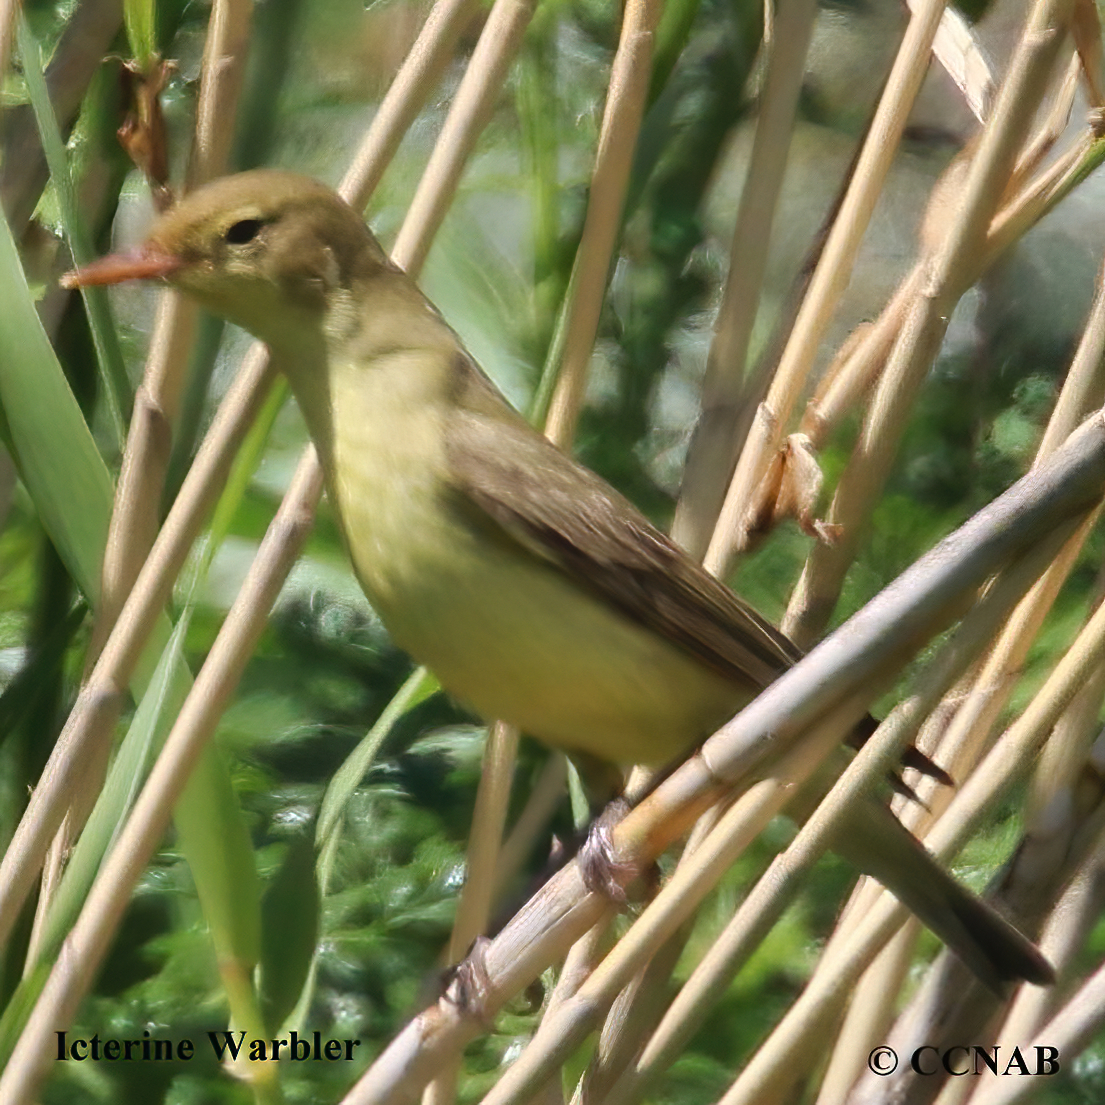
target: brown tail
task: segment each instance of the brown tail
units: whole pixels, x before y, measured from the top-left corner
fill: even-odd
[[[872,799],[857,803],[840,835],[837,850],[866,873],[878,880],[938,936],[942,939],[992,991],[1001,995],[1007,982],[1023,979],[1041,985],[1054,983],[1054,970],[1037,948],[996,910],[957,882],[882,804]]]

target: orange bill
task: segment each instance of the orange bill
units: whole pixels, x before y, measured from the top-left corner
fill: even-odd
[[[108,255],[86,266],[64,274],[60,279],[60,284],[66,288],[72,288],[114,284],[137,279],[154,279],[167,277],[179,269],[183,263],[178,257],[147,247],[142,247],[128,252]]]

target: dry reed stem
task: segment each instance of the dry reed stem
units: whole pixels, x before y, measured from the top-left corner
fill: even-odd
[[[635,148],[648,94],[654,34],[662,7],[660,0],[627,0],[619,42],[613,62],[592,177],[586,215],[569,285],[572,297],[566,312],[565,342],[557,380],[546,419],[545,434],[563,448],[570,444],[584,395],[590,359],[598,327],[610,265],[620,229]]]
[[[1070,981],[1074,961],[1094,928],[1105,900],[1105,837],[1099,833],[1096,845],[1083,859],[1078,871],[1065,888],[1049,917],[1041,935],[1040,948],[1055,967],[1062,984]],[[1025,985],[1019,991],[995,1040],[1001,1045],[1011,1047],[1038,1033],[1049,1018],[1055,1015],[1058,1002],[1057,987],[1052,988]],[[1102,750],[1101,760],[1105,760],[1105,749]]]
[[[1040,947],[1055,968],[1060,981],[1055,987],[1021,985],[999,1031],[991,1029],[990,1039],[1008,1056],[1039,1029],[1069,984],[1074,956],[1084,945],[1105,900],[1105,881],[1098,877],[1105,839],[1105,812],[1099,775],[1092,769],[1079,772],[1069,793],[1058,796],[1041,816],[1035,817],[1002,880],[998,896],[1015,922],[1024,917],[1036,929],[1054,894],[1062,892],[1045,925]],[[941,1045],[969,1037],[976,1038],[983,1021],[993,1022],[993,1001],[964,1013],[961,990],[950,977],[944,980],[943,992],[917,997],[902,1018],[911,1020],[906,1047],[919,1040]],[[1095,716],[1105,682],[1105,671],[1100,667],[1065,712],[1044,749],[1045,758],[1064,738],[1064,729],[1069,737],[1082,736],[1078,767],[1086,767],[1085,735],[1089,728],[1097,729]],[[939,1105],[958,1105],[969,1097],[973,1088],[951,1078],[938,1095]],[[868,1085],[869,1097],[895,1090],[884,1078],[879,1086]],[[1066,1064],[1074,1056],[1063,1056]]]
[[[188,180],[189,191],[226,172],[234,137],[234,128],[227,121],[235,118],[244,78],[253,6],[250,0],[222,0],[213,5],[204,46],[204,54]]]
[[[620,1081],[641,1050],[641,1042],[653,1034],[665,1013],[672,987],[671,975],[681,956],[693,926],[689,920],[678,929],[632,979],[612,1005],[602,1029],[596,1053],[584,1074],[581,1086],[573,1100],[573,1105],[595,1100],[607,1102],[614,1085]],[[714,829],[735,798],[736,794],[725,794],[696,820],[683,847],[676,869],[690,862],[696,850]]]
[[[1018,719],[1011,725],[982,761],[976,771],[966,780],[945,814],[926,837],[926,841],[935,852],[942,855],[961,845],[967,838],[974,824],[1026,771],[1063,711],[1105,657],[1105,605],[1101,605],[1094,613],[1049,676],[1041,690]]]
[[[549,997],[543,1019],[547,1021],[556,1017],[560,1011],[576,994],[591,975],[596,965],[609,949],[611,943],[610,930],[618,912],[612,902],[606,902],[608,907],[594,924],[589,927],[573,942],[568,950],[555,985]]]
[[[393,261],[413,276],[421,269],[433,238],[448,209],[464,169],[501,90],[510,63],[519,48],[535,6],[531,0],[496,0],[463,78],[392,251]],[[489,916],[517,744],[517,733],[499,724],[493,727],[479,789],[485,800],[477,800],[469,844],[466,879],[449,945],[449,962],[455,962],[485,929]],[[422,1098],[426,1105],[444,1105],[454,1099],[459,1063],[444,1064]]]
[[[571,863],[546,884],[490,944],[480,959],[486,980],[477,1010],[462,1009],[453,991],[408,1024],[343,1099],[344,1105],[395,1105],[415,1099],[420,1088],[446,1060],[487,1027],[484,1017],[492,1015],[506,998],[520,991],[552,962],[566,954],[578,938],[612,910],[605,898],[585,889],[577,864]]]
[[[159,526],[159,511],[171,446],[172,428],[177,416],[199,309],[174,291],[161,291],[143,381],[135,395],[135,404],[118,483],[105,554],[103,580],[86,670],[91,668],[151,548]],[[235,118],[245,69],[252,7],[248,0],[219,0],[212,7],[205,44],[188,183],[189,191],[226,171],[234,129],[226,122]],[[98,781],[92,777],[93,791],[98,790]]]
[[[755,783],[726,811],[715,829],[676,872],[635,923],[572,996],[551,1017],[547,1016],[527,1047],[483,1100],[482,1105],[517,1105],[527,1097],[597,1024],[625,985],[692,914],[703,899],[752,840],[788,802],[866,709],[866,694],[854,694],[818,722],[781,760],[770,777]]]
[[[90,671],[121,610],[157,534],[160,523],[159,510],[170,453],[173,428],[177,415],[199,308],[170,289],[157,293],[157,305],[143,380],[135,391],[134,404],[121,464],[105,550],[100,598],[86,661],[86,673]]]
[[[423,203],[422,229],[405,238],[406,228],[414,226],[410,210],[394,251],[394,259],[412,275],[417,274],[475,141],[474,127],[480,127],[533,10],[525,5],[504,5],[482,51],[477,47],[416,196]],[[477,8],[476,0],[445,0],[435,6],[384,99],[340,189],[354,206],[363,209],[429,92],[446,65],[460,33]],[[467,860],[467,877],[462,891],[448,951],[448,962],[455,962],[485,929],[503,856],[500,847],[518,734],[498,724],[489,732],[489,746],[477,796]],[[444,1102],[453,1099],[457,1063],[427,1089],[426,1102]]]
[[[497,873],[519,737],[518,729],[497,721],[489,728],[466,853],[466,876],[459,896],[452,930],[446,953],[446,962],[451,965],[460,962],[476,940],[486,932],[498,880]],[[429,1086],[423,1096],[424,1105],[445,1105],[456,1098],[456,1077],[460,1069],[457,1061]]]
[[[1051,112],[1018,163],[1014,174],[1024,187],[1000,208],[990,225],[984,249],[980,251],[975,269],[963,272],[963,288],[972,285],[1000,255],[1050,211],[1084,176],[1101,124],[1094,118],[1080,140],[1043,170],[1035,180],[1025,180],[1029,168],[1035,168],[1062,134],[1062,121],[1068,117],[1076,85],[1078,59],[1073,59]],[[821,447],[831,430],[856,403],[881,370],[913,297],[917,294],[923,268],[920,262],[903,281],[877,320],[847,342],[821,378],[798,429],[809,436],[815,447]]]
[[[1031,228],[1094,169],[1101,163],[1103,124],[1101,111],[1090,113],[1087,127],[1071,148],[1060,155],[1017,195],[1015,199],[1000,210],[992,223],[983,260],[987,265]]]
[[[495,894],[500,894],[517,874],[536,845],[538,837],[545,831],[564,794],[567,780],[567,761],[562,752],[554,751],[550,755],[528,795],[526,803],[502,845],[496,873],[498,882]]]
[[[457,1084],[463,1062],[463,1056],[457,1055],[449,1058],[441,1067],[434,1080],[429,1083],[423,1092],[421,1100],[424,1105],[449,1105],[456,1100],[457,1092]]]
[[[1094,740],[1101,728],[1098,717],[1105,692],[1105,669],[1104,665],[1091,676],[1060,719],[1036,763],[1025,806],[1022,840],[1016,861],[1003,882],[1003,895],[1014,900],[1038,893],[1038,889],[1063,878],[1062,872],[1068,865],[1073,839],[1080,829],[1080,820],[1091,811],[1082,808],[1081,781]],[[1039,911],[1043,909],[1042,903],[1033,903]]]
[[[748,509],[771,458],[776,454],[793,410],[813,368],[820,341],[848,285],[857,254],[919,88],[928,68],[932,44],[945,7],[944,0],[924,0],[913,13],[878,105],[849,185],[802,303],[764,403],[758,411],[730,483],[705,560],[707,569],[723,575],[734,549],[745,544]]]
[[[638,1056],[642,1041],[651,1035],[664,1011],[671,985],[671,978],[691,933],[693,916],[664,942],[618,995],[612,1004],[597,1041],[596,1052],[572,1100],[572,1105],[609,1105],[613,1087]]]
[[[91,636],[85,659],[85,678],[89,677],[105,642],[117,620],[158,532],[160,499],[171,449],[172,422],[175,417],[197,310],[193,304],[182,304],[176,292],[160,292],[145,378],[137,388],[104,551],[99,601],[96,605]],[[45,858],[36,911],[36,926],[44,921],[63,872],[65,860],[83,828],[102,787],[111,754],[111,728],[101,727],[98,737],[85,743],[80,772],[65,798],[67,812]]]
[[[923,267],[919,266],[903,283],[874,326],[851,348],[839,369],[831,371],[828,379],[811,402],[803,419],[802,428],[816,444],[824,440],[830,427],[849,409],[881,368],[892,334],[901,329]],[[977,268],[961,274],[963,288],[967,287],[1006,249],[1032,226],[1083,178],[1090,164],[1100,160],[1099,120],[1091,120],[1091,126],[1078,143],[1058,159],[999,212],[992,221],[984,248],[979,251]],[[1050,143],[1057,136],[1051,120],[1044,129]],[[1047,144],[1036,142],[1041,151]]]
[[[739,909],[683,987],[630,1074],[620,1081],[610,1096],[609,1105],[623,1105],[638,1098],[675,1059],[751,953],[800,890],[806,873],[830,844],[831,834],[852,803],[892,768],[934,705],[939,702],[947,687],[984,647],[997,626],[1048,560],[1055,544],[1045,542],[1016,562],[969,612],[958,631],[923,673],[920,688],[900,705],[867,742],[790,844],[746,896]]]
[[[545,422],[545,434],[562,448],[569,449],[584,397],[591,356],[606,291],[607,279],[621,223],[637,139],[644,114],[650,81],[653,41],[662,6],[659,0],[635,0],[625,8],[618,47],[613,61],[584,224],[569,284],[560,366]],[[544,1020],[565,1000],[559,983]]]
[[[747,1105],[774,1102],[791,1082],[791,1069],[806,1070],[804,1056],[816,1051],[825,1034],[849,996],[850,987],[910,914],[889,895],[884,895],[873,908],[864,913],[838,950],[833,970],[818,968],[801,995],[747,1065],[721,1100],[723,1105]]]
[[[905,1093],[912,1101],[920,1087],[906,1067],[885,1078],[865,1071],[863,1060],[875,1043],[887,1043],[900,1054],[910,1053],[920,1043],[942,1049],[964,1039],[981,1039],[1011,1048],[1029,1037],[1033,1028],[1026,1026],[1015,1035],[1005,1028],[998,1035],[994,1017],[1001,1011],[996,998],[972,984],[965,985],[964,970],[941,953],[930,967],[927,976],[893,1026],[853,1053],[853,1090],[848,1103],[876,1103]],[[1030,935],[1038,932],[1049,903],[1083,862],[1105,823],[1105,806],[1099,805],[1086,816],[1083,786],[1052,801],[1043,815],[1032,818],[995,894],[988,896],[1018,928]],[[1088,731],[1097,729],[1096,715],[1105,681],[1105,670],[1100,665],[1062,714],[1045,746],[1036,777],[1046,774],[1045,761],[1059,753],[1069,761],[1065,768],[1055,767],[1070,779],[1085,763]],[[963,1079],[949,1079],[941,1090],[939,1080],[927,1079],[928,1100],[939,1091],[939,1101],[947,1105],[965,1100],[970,1091],[963,1092]],[[852,1011],[862,1001],[881,993],[867,975],[852,997]],[[1048,995],[1054,1001],[1059,988],[1022,985],[1018,994]],[[1059,973],[1064,967],[1052,960]]]
[[[801,996],[722,1099],[722,1105],[751,1105],[772,1100],[788,1082],[790,1068],[814,1042],[814,1037],[847,996],[848,988],[872,960],[874,951],[906,915],[890,895],[885,895],[840,942],[839,952],[830,964],[826,954]],[[1028,757],[1040,747],[1057,718],[1105,654],[1105,606],[1101,606],[1026,712],[1010,729],[957,796],[948,811],[925,839],[926,846],[943,861],[962,846],[983,812],[1003,794],[1026,765]]]
[[[1033,9],[998,96],[992,120],[983,131],[964,183],[962,202],[943,243],[927,265],[923,296],[912,306],[877,387],[858,442],[837,487],[827,518],[830,525],[843,527],[834,545],[814,545],[788,608],[783,628],[800,646],[819,636],[828,620],[860,540],[867,517],[881,494],[917,391],[941,343],[961,287],[961,275],[985,244],[986,233],[1027,132],[1031,115],[1044,94],[1063,35],[1072,0],[1039,0]]]
[[[1100,411],[1085,422],[1044,465],[1036,467],[1010,489],[925,555],[832,636],[833,645],[819,644],[783,679],[793,679],[793,672],[802,671],[812,678],[824,662],[827,671],[836,652],[845,648],[853,655],[852,664],[873,664],[871,670],[856,668],[851,675],[858,681],[877,668],[874,656],[866,656],[858,642],[857,636],[885,633],[883,653],[923,634],[955,594],[961,596],[963,590],[955,590],[951,582],[956,570],[968,571],[967,559],[982,555],[978,541],[998,539],[992,531],[993,519],[1004,515],[1009,503],[1031,494],[1035,497],[1044,479],[1053,489],[1052,494],[1062,494],[1063,480],[1059,475],[1095,438],[1102,419]],[[933,590],[926,599],[920,591],[910,597],[920,580],[927,580],[939,563],[949,575],[938,593]],[[741,716],[749,713],[753,708],[767,710],[783,684],[777,680]],[[729,762],[720,762],[712,767],[717,777],[728,778],[733,768]],[[880,622],[893,608],[896,633]],[[805,718],[782,713],[794,724],[801,724]],[[953,554],[960,562],[954,566],[944,562]],[[1086,487],[1083,494],[1096,499],[1096,491]],[[987,575],[977,578],[980,586]]]
[[[85,674],[90,673],[158,533],[160,504],[171,448],[172,425],[177,415],[198,308],[174,292],[164,291],[160,296],[143,382],[137,389],[105,547],[100,593],[85,661]],[[251,5],[224,0],[212,9],[200,87],[196,141],[193,153],[194,176],[201,181],[224,170],[234,128],[225,126],[225,119],[234,117],[242,79]],[[36,930],[44,920],[68,854],[96,800],[107,769],[110,750],[106,735],[88,746],[74,790],[67,796],[68,812],[45,860],[35,921]]]
[[[455,96],[446,121],[409,208],[392,251],[395,262],[410,273],[420,271],[432,241],[454,196],[462,172],[487,121],[505,79],[508,66],[520,46],[522,37],[533,13],[535,0],[496,0]]]
[[[431,10],[416,40],[382,100],[369,129],[344,176],[338,190],[358,211],[364,209],[396,152],[403,137],[415,120],[420,109],[448,63],[460,34],[478,8],[477,0],[439,0]]]
[[[942,955],[932,966],[924,987],[916,994],[898,1020],[893,1034],[883,1038],[901,1052],[923,1042],[938,1045],[981,1034],[997,1010],[993,997],[978,990],[964,991],[962,971],[945,972]],[[1048,826],[1045,835],[1061,837],[1042,843],[1047,856],[1039,856],[1040,845],[1034,843],[1028,829],[996,896],[1010,920],[1030,933],[1038,929],[1047,898],[1065,881],[1064,870],[1080,862],[1085,848],[1066,847],[1057,826]],[[1077,711],[1088,712],[1087,690],[1094,695],[1093,712],[1100,701],[1101,661],[1095,671],[1093,658],[1082,660],[1081,676],[1071,679],[1058,668],[1025,715],[1026,732],[1032,734],[1022,740],[1018,761],[1016,748],[1005,757],[1009,773],[1024,774],[1041,742],[1048,739],[1047,750],[1061,738],[1061,729],[1071,726],[1085,734],[1087,718],[1080,726]],[[900,1071],[889,1079],[864,1074],[859,1099],[875,1101],[898,1092],[908,1072]],[[981,817],[984,807],[978,800],[972,813],[970,799],[965,797],[956,814],[949,816],[927,840],[934,841],[942,830],[957,830],[955,817]],[[987,761],[970,781],[973,788],[982,780],[981,788],[1007,786]],[[868,997],[873,986],[860,986],[852,1000]],[[1043,878],[1039,870],[1033,871],[1033,851],[1047,870]],[[1069,701],[1056,707],[1057,687]],[[1019,738],[1011,731],[1003,740],[1017,742]],[[987,801],[992,803],[998,796],[992,791]],[[1027,716],[1038,709],[1036,721]]]
[[[918,263],[902,281],[875,321],[867,325],[847,340],[819,383],[803,414],[798,431],[808,436],[815,451],[822,448],[834,427],[858,404],[860,396],[870,388],[883,368],[905,317],[919,291],[923,275],[922,268]]]
[[[1081,64],[1077,54],[1073,54],[1061,79],[1057,81],[1057,86],[1044,119],[1034,135],[1021,152],[1006,187],[1006,196],[1013,197],[1026,186],[1031,175],[1037,171],[1067,129],[1078,88]]]
[[[1037,451],[1034,463],[1040,464],[1069,436],[1086,415],[1105,399],[1105,261],[1098,274],[1096,294],[1082,335]]]
[[[924,269],[919,263],[904,279],[877,319],[845,344],[821,380],[803,416],[799,430],[810,438],[815,448],[822,446],[835,426],[858,403],[860,395],[870,387],[883,367],[911,303],[918,292]],[[1087,159],[1096,161],[1100,155],[1096,150],[1100,143],[1093,125],[1075,145],[1052,163],[1013,200],[1000,210],[991,224],[984,250],[979,254],[977,270],[963,274],[969,287],[998,257],[1042,218],[1085,177]]]
[[[954,775],[962,779],[975,765],[983,742],[1013,686],[1013,673],[1020,670],[1029,646],[1098,516],[1095,511],[1049,566],[1044,578],[1031,590],[1030,598],[1025,599],[1002,635],[977,681],[979,692],[970,697],[944,735],[942,760],[948,761]],[[1105,294],[1100,276],[1098,295],[1037,453],[1036,464],[1043,460],[1068,435],[1084,414],[1105,399]],[[856,987],[849,1016],[862,1017],[867,1006],[880,1001],[886,987],[886,979],[869,970]],[[838,1070],[833,1085],[848,1084],[859,1074],[860,1049],[850,1052],[853,1061],[851,1080]],[[923,808],[911,808],[905,815],[913,831],[922,831],[926,816]],[[940,815],[951,797],[947,792],[934,795],[930,804],[931,816]],[[849,922],[847,912],[837,927],[844,930]],[[1036,772],[1036,779],[1050,777],[1048,772]],[[873,900],[869,891],[865,899],[868,908]],[[898,972],[904,970],[904,962],[898,965]],[[909,953],[901,944],[903,956]]]
[[[271,379],[263,346],[256,342],[231,387],[202,446],[151,555],[135,589],[99,661],[100,674],[86,684],[32,796],[16,834],[0,865],[0,943],[5,939],[39,869],[47,841],[61,820],[61,799],[71,786],[71,776],[80,769],[82,748],[100,732],[109,731],[118,716],[128,683],[144,642],[166,600],[193,539],[220,489],[242,436],[265,398]],[[299,517],[312,514],[322,488],[318,473],[307,471],[298,486],[300,493],[314,498],[297,504],[285,499],[288,509]],[[407,95],[425,95],[425,85],[407,86]],[[308,469],[317,462],[310,448],[303,459]],[[269,563],[279,567],[279,557]]]
[[[489,116],[533,11],[533,3],[499,0],[488,18],[392,251],[392,260],[416,278],[459,183],[461,173]],[[449,963],[457,961],[486,927],[497,881],[502,837],[517,745],[517,732],[498,723],[491,731],[475,808],[467,858],[466,875],[448,951]],[[391,157],[404,130],[416,117],[409,98],[425,96],[430,79],[442,70],[446,59],[446,45],[455,42],[472,5],[454,2],[444,7],[432,27],[430,20],[409,54],[388,95],[376,116],[371,133],[343,182],[343,189],[355,190],[361,206],[368,200],[363,191],[378,181],[383,168],[374,169],[369,154]],[[458,1065],[441,1067],[438,1080],[426,1089],[426,1104],[452,1101]]]
[[[546,426],[546,434],[561,446],[568,447],[582,397],[587,365],[594,340],[608,270],[618,228],[650,77],[652,38],[661,5],[651,1],[626,7],[618,50],[613,61],[608,97],[603,119],[584,230],[578,255],[578,271],[573,286],[577,292],[569,323],[565,360]],[[489,896],[494,883],[497,856],[487,849],[469,855],[469,878],[486,887]],[[422,1099],[428,1105],[452,1101],[457,1064],[452,1064],[446,1075],[431,1083]],[[465,901],[463,896],[450,946],[450,961],[466,949],[476,934],[467,923],[458,936]],[[494,819],[500,837],[509,793],[508,784],[495,787],[504,807]],[[580,299],[581,291],[594,292],[593,318],[587,318],[589,302]],[[509,781],[514,758],[498,766]],[[564,380],[574,375],[578,387],[562,390]],[[488,916],[484,909],[478,931],[482,932]],[[478,834],[481,819],[474,822],[473,832]],[[576,952],[587,960],[586,946]],[[591,287],[593,277],[600,281],[597,289]],[[402,234],[395,250],[401,249]]]
[[[945,732],[942,743],[952,773],[962,778],[974,767],[982,747],[1013,686],[1015,676],[1021,669],[1029,648],[1099,516],[1099,509],[1088,517],[1011,616]],[[1105,266],[1099,274],[1097,293],[1083,334],[1037,452],[1034,465],[1039,465],[1068,437],[1085,413],[1105,401]]]
[[[0,944],[5,941],[40,868],[48,843],[63,817],[65,798],[82,769],[88,741],[98,741],[111,731],[122,709],[127,687],[139,661],[143,647],[171,593],[172,586],[204,517],[212,509],[241,439],[262,404],[272,380],[265,353],[258,346],[259,355],[249,356],[232,384],[118,620],[57,741],[0,866]]]
[[[843,1105],[849,1090],[862,1070],[872,1048],[886,1040],[889,1025],[893,1022],[897,997],[906,981],[921,923],[912,915],[885,945],[861,977],[859,986],[850,997],[843,1023],[835,1037],[815,1105]]]
[[[393,261],[416,277],[453,196],[463,169],[488,118],[533,11],[533,3],[498,0],[487,21],[392,251]],[[466,880],[450,940],[449,961],[454,962],[486,927],[492,898],[517,743],[517,733],[498,724],[491,730],[489,755],[485,758],[469,845]],[[421,47],[422,35],[404,65],[404,72],[410,67],[409,83],[424,82],[444,64],[443,45],[434,52]],[[454,1096],[458,1063],[442,1067],[439,1079],[426,1090],[426,1104],[450,1102]],[[444,9],[437,32],[441,43],[448,35],[455,42],[466,7]],[[372,171],[360,158],[345,179],[348,185],[375,183]],[[392,129],[414,119],[396,109]],[[388,148],[392,152],[399,141],[397,136]]]
[[[168,290],[161,293],[143,381],[137,390],[105,548],[100,594],[85,662],[86,675],[90,671],[120,612],[158,533],[161,498],[171,450],[172,425],[177,417],[198,308]],[[202,70],[192,176],[198,183],[225,170],[233,129],[225,120],[235,117],[244,69],[252,5],[246,0],[219,0],[212,8]],[[89,745],[75,789],[68,797],[69,810],[46,861],[36,916],[44,919],[66,857],[96,801],[107,769],[110,749],[106,738]]]
[[[651,75],[653,39],[662,8],[661,0],[633,0],[625,6],[618,46],[613,62],[593,170],[584,224],[569,283],[560,364],[544,427],[547,437],[564,449],[570,448],[584,395],[611,262],[618,239],[636,144],[645,109]],[[576,971],[591,963],[593,940],[584,939],[584,946],[568,954]],[[568,996],[564,991],[565,979],[562,975],[544,1016],[543,1025]]]
[[[964,778],[974,770],[992,729],[1014,686],[1030,646],[1101,514],[1100,505],[1088,515],[1059,552],[1044,574],[1013,612],[966,696],[958,694],[954,716],[943,732],[936,754],[956,778]],[[934,815],[942,812],[947,795],[937,794],[931,804]],[[912,829],[927,814],[918,807],[907,820]]]
[[[1031,1040],[1021,1044],[1022,1054],[1034,1054],[1034,1048],[1055,1048],[1062,1057],[1077,1056],[1095,1039],[1105,1023],[1105,965],[1103,965],[1085,981],[1078,991],[1048,1023]],[[1026,1100],[1035,1088],[1032,1078],[1005,1078],[995,1085],[981,1084],[976,1091],[977,1105],[1015,1105]]]
[[[741,404],[748,347],[759,304],[774,217],[783,182],[816,9],[812,0],[781,0],[775,13],[767,70],[751,154],[729,251],[730,263],[701,390],[699,420],[687,455],[671,536],[698,560],[706,551],[739,444],[734,437]],[[769,41],[765,23],[765,44]]]
[[[0,1099],[10,1105],[31,1105],[50,1066],[53,1036],[60,1026],[69,1026],[85,993],[91,985],[143,869],[160,844],[175,805],[264,628],[265,620],[257,611],[269,611],[310,530],[313,516],[296,505],[320,493],[320,469],[310,454],[300,464],[287,494],[260,546],[259,552],[127,821],[99,873],[74,926],[69,933],[0,1080]]]
[[[988,116],[995,86],[995,82],[985,53],[978,41],[970,24],[957,10],[950,8],[945,11],[933,45],[933,54],[963,95],[968,107],[977,120],[983,123]],[[911,11],[916,10],[915,0],[908,0]]]
[[[1091,0],[1077,0],[1072,18],[1072,34],[1081,63],[1089,100],[1092,106],[1101,107],[1105,101],[1105,83],[1102,70],[1103,56],[1101,22],[1095,6]]]
[[[417,275],[478,133],[505,73],[505,67],[519,43],[529,17],[525,6],[503,6],[491,28],[486,28],[467,71],[419,189],[423,206],[422,231],[404,236],[413,223],[409,210],[392,258],[411,275]],[[477,7],[473,0],[446,0],[434,7],[389,89],[339,189],[354,207],[364,208],[434,82],[444,69],[457,39]],[[515,730],[496,724],[488,737],[488,751],[477,794],[465,881],[450,941],[449,962],[457,960],[484,929],[490,912],[517,741]],[[428,1089],[427,1102],[452,1100],[456,1065]]]
[[[611,928],[618,912],[612,903],[607,903],[609,907],[592,926],[585,931],[566,949],[553,986],[547,997],[542,1015],[542,1022],[554,1017],[562,1006],[569,1002],[608,950],[614,938],[611,934]],[[539,1093],[548,1094],[557,1080],[554,1076],[545,1081]]]
[[[1042,469],[1032,472],[919,561],[855,617],[777,680],[613,829],[615,855],[645,862],[677,838],[716,794],[719,779],[731,784],[759,769],[766,757],[782,756],[806,725],[838,709],[844,714],[874,693],[876,674],[884,671],[888,656],[914,647],[946,623],[961,604],[1000,564],[1052,530],[1099,495],[1105,475],[1105,426],[1100,415],[1088,421]],[[551,879],[487,947],[481,958],[482,996],[476,1007],[458,1005],[457,994],[449,994],[414,1019],[381,1055],[345,1099],[346,1105],[407,1101],[449,1056],[480,1032],[501,1005],[556,958],[605,912],[605,902],[585,889],[576,862]],[[773,784],[770,779],[747,793],[742,803],[754,803]],[[879,922],[895,928],[895,914]],[[740,815],[729,812],[722,825]]]
[[[547,1000],[541,1023],[553,1021],[572,1000],[591,975],[615,939],[611,932],[616,916],[616,908],[612,904],[599,920],[571,945],[557,974],[556,982]],[[554,1068],[530,1095],[530,1100],[535,1101],[556,1096],[563,1102],[562,1079],[557,1077],[558,1071]]]

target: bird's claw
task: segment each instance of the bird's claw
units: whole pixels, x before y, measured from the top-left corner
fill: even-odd
[[[613,828],[625,815],[629,809],[628,803],[618,800],[610,803],[592,826],[584,843],[579,851],[578,860],[583,881],[588,890],[602,895],[621,906],[626,900],[626,887],[640,873],[637,863],[620,860],[617,856],[612,833]]]

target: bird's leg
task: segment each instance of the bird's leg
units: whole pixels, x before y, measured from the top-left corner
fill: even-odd
[[[612,829],[629,812],[630,804],[623,799],[616,799],[607,805],[598,818],[593,821],[586,839],[579,850],[578,860],[583,881],[589,890],[603,895],[619,905],[626,901],[626,887],[641,874],[639,865],[634,862],[626,862],[618,858],[614,845]]]

